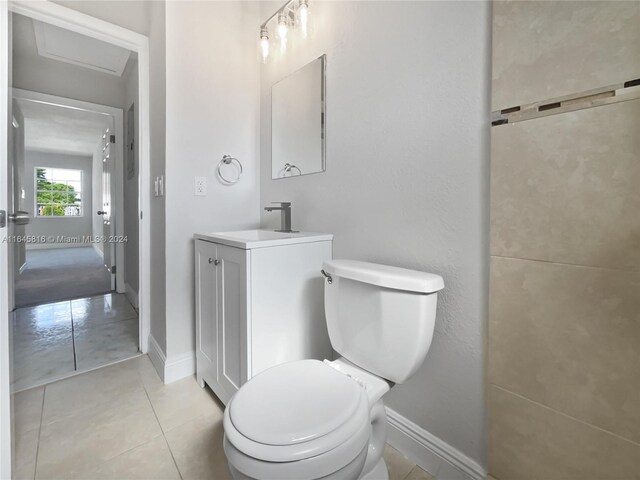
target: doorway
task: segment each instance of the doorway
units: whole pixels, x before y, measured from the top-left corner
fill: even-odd
[[[110,260],[116,255],[104,256],[113,248],[112,244],[103,241],[103,216],[97,215],[102,211],[106,190],[103,185],[105,167],[111,168],[116,163],[103,161],[108,154],[104,138],[117,122],[120,130],[120,111],[97,105],[80,105],[70,99],[13,88],[13,116],[21,118],[12,125],[15,133],[14,151],[18,152],[13,159],[14,183],[19,209],[29,214],[29,223],[23,226],[23,241],[15,245],[15,307],[20,308],[109,293],[115,289],[115,271]],[[14,24],[30,22],[28,18],[15,15]],[[14,46],[20,42],[21,37],[14,34]],[[14,54],[14,63],[22,60]]]
[[[129,50],[138,56],[139,68],[134,76],[139,88],[136,110],[139,122],[135,129],[138,138],[137,147],[139,162],[136,182],[138,195],[134,213],[139,229],[138,259],[139,285],[133,302],[127,297],[124,279],[119,283],[117,278],[125,272],[117,267],[109,274],[114,280],[113,291],[101,297],[88,297],[85,301],[85,312],[98,305],[107,306],[111,311],[118,310],[118,299],[123,298],[130,304],[136,303],[139,309],[140,320],[136,327],[138,334],[138,351],[146,353],[149,328],[149,225],[142,220],[142,213],[149,205],[149,196],[138,193],[149,191],[148,173],[149,169],[148,38],[49,2],[17,3],[8,4],[3,1],[0,5],[0,111],[0,130],[9,134],[15,126],[10,128],[14,103],[11,98],[11,71],[10,52],[11,12],[78,34]],[[15,244],[4,242],[0,247],[0,386],[0,477],[10,477],[12,444],[11,389],[12,358],[16,353],[14,324],[18,315],[14,301],[15,297],[13,277],[21,266],[20,253],[26,258],[26,244],[24,251],[14,248]],[[25,217],[18,209],[22,195],[21,189],[16,189],[11,148],[16,139],[13,133],[9,140],[0,150],[0,211],[10,220],[4,232],[10,237],[18,235],[25,226],[18,223]],[[84,208],[73,200],[62,206],[62,211],[73,217],[75,210]],[[115,183],[124,179],[123,161],[109,179]],[[47,178],[47,172],[42,172],[44,180],[51,183],[75,182],[74,178]],[[65,307],[52,307],[55,303],[37,306],[43,310],[56,311]],[[124,218],[115,215],[113,229]],[[68,300],[72,316],[74,309],[73,300]],[[117,263],[118,255],[118,244],[113,246]],[[121,111],[128,109],[131,105],[122,105]],[[111,220],[102,219],[103,225]],[[35,179],[39,175],[34,168]],[[82,186],[78,196],[83,195]],[[121,143],[125,138],[120,134]]]
[[[123,181],[136,184],[135,174],[126,179],[121,176],[126,140],[123,136],[123,110],[15,88],[13,92],[13,115],[21,119],[12,126],[18,133],[12,149],[20,153],[13,156],[14,185],[20,209],[29,213],[30,221],[24,227],[24,241],[14,246],[16,262],[14,270],[15,304],[13,323],[13,391],[17,392],[137,355],[139,351],[137,299],[137,288],[126,288],[122,278],[128,273],[137,276],[137,262],[124,262],[124,246],[137,251],[137,234],[129,241],[122,216],[137,218],[137,193],[126,203],[123,194]],[[14,65],[25,59],[15,55],[22,48],[19,44],[30,31],[29,18],[14,14]],[[135,84],[136,62],[131,59],[125,84]],[[131,87],[127,96],[133,105],[136,101],[136,88]],[[14,74],[14,85],[25,81]]]

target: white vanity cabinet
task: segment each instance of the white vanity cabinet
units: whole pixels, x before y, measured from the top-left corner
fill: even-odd
[[[321,271],[323,261],[332,258],[332,235],[305,233],[282,233],[263,230],[245,231],[195,235],[196,327],[196,344],[197,378],[202,387],[205,381],[225,405],[233,394],[251,377],[270,367],[281,363],[308,358],[324,359],[333,357],[324,315],[324,286]]]

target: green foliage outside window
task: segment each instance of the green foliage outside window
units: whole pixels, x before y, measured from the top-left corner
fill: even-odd
[[[80,216],[81,212],[81,199],[79,194],[73,186],[61,181],[50,181],[47,177],[47,168],[36,167],[36,190],[37,216]]]

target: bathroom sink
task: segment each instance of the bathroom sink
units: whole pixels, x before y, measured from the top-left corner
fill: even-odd
[[[332,239],[334,235],[308,232],[295,232],[289,233],[260,229],[200,234],[193,235],[197,239],[214,242],[244,249],[249,249],[291,244],[323,241]]]

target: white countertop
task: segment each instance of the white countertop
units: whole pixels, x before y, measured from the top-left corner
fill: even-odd
[[[334,238],[332,234],[326,234],[307,232],[297,232],[287,233],[270,230],[254,229],[256,230],[248,230],[227,232],[205,233],[198,233],[194,234],[194,238],[248,250],[249,249],[278,246],[283,245],[315,242],[324,241],[330,241]]]

